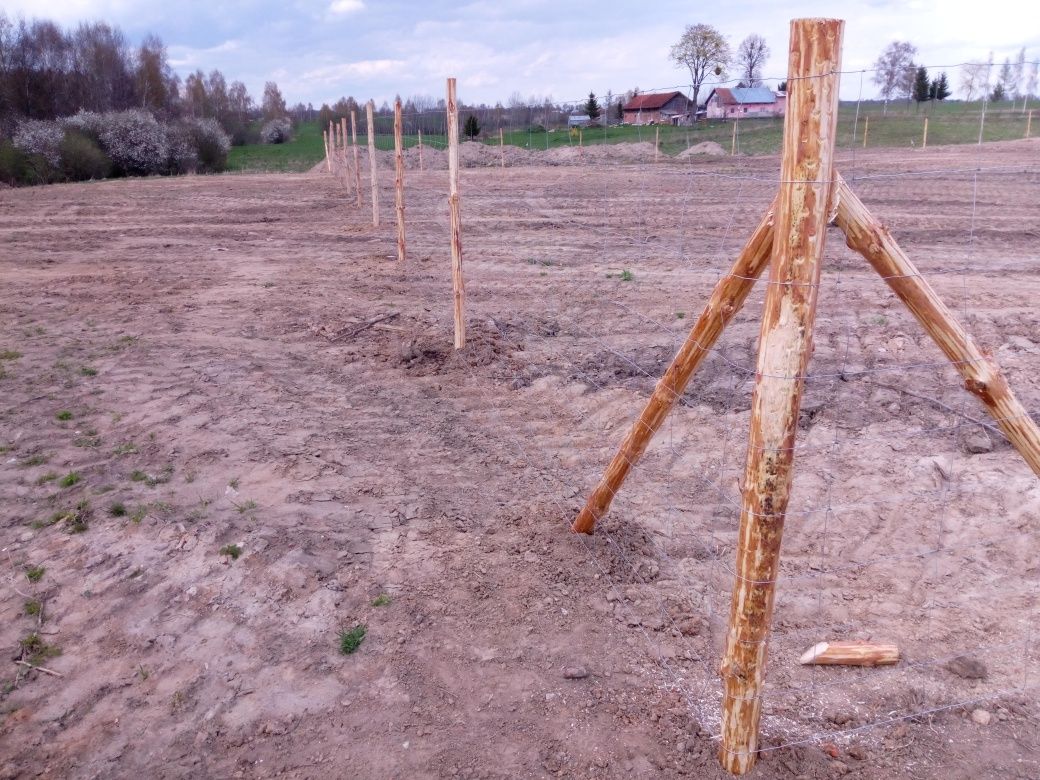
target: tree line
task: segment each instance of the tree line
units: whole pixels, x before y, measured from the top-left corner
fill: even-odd
[[[171,68],[164,43],[157,35],[149,35],[134,46],[119,28],[103,22],[87,22],[66,30],[49,20],[13,20],[0,11],[0,136],[11,137],[20,119],[53,120],[83,111],[98,113],[145,110],[162,122],[184,118],[215,119],[237,145],[256,139],[259,129],[253,126],[255,120],[285,118],[291,115],[275,82],[267,83],[260,105],[256,104],[242,81],[229,81],[218,69],[206,74],[199,70],[182,80]],[[306,113],[305,107],[297,106],[294,113]]]

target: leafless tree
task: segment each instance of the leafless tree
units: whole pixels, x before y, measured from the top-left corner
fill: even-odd
[[[761,70],[769,56],[770,50],[764,38],[757,34],[751,34],[746,37],[738,47],[737,62],[740,69],[742,82],[748,87],[758,86],[761,82]]]
[[[274,82],[266,82],[261,105],[261,108],[265,119],[272,119],[281,118],[286,116],[286,106],[285,101],[276,83]]]
[[[916,69],[913,58],[917,55],[917,48],[909,42],[893,41],[883,51],[874,64],[874,83],[879,86],[881,95],[885,102],[885,111],[887,112],[888,101],[895,97],[909,97],[912,92]]]
[[[696,114],[699,91],[705,79],[710,73],[720,78],[724,78],[732,57],[729,45],[721,33],[712,26],[705,24],[688,26],[678,42],[671,48],[670,57],[677,67],[686,67],[689,71],[691,79],[693,109]]]

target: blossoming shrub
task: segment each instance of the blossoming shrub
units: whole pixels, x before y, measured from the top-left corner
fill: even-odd
[[[292,128],[291,122],[285,118],[277,118],[269,121],[262,126],[260,134],[262,142],[266,144],[276,144],[285,143],[291,140]]]

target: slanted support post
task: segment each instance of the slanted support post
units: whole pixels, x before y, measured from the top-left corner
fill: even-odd
[[[395,176],[395,206],[397,229],[397,247],[398,261],[403,263],[405,259],[405,228],[404,185],[404,166],[402,129],[402,108],[401,99],[397,98],[394,105]]]
[[[802,19],[791,22],[787,110],[768,290],[762,318],[736,556],[735,576],[726,646],[720,671],[724,686],[720,762],[727,771],[741,776],[751,770],[757,758],[761,700],[784,521],[792,484],[795,438],[805,374],[809,364],[822,255],[833,188],[833,162],[837,115],[843,21],[828,19]]]
[[[705,307],[666,372],[658,382],[651,397],[630,430],[573,524],[571,529],[576,533],[592,533],[596,522],[605,516],[613,499],[634,465],[639,461],[702,361],[710,352],[728,322],[739,313],[756,281],[768,264],[773,245],[773,211],[769,210],[744,247],[730,271],[718,281]]]
[[[922,140],[922,149],[927,149],[928,132],[929,118],[926,116],[924,119],[923,127]]]
[[[836,224],[845,233],[848,246],[863,255],[910,311],[964,379],[966,389],[977,397],[987,408],[1003,432],[1036,474],[1040,477],[1040,429],[1014,394],[992,357],[980,349],[938,296],[884,226],[872,215],[843,179],[838,175],[836,197],[837,203]]]
[[[374,227],[378,227],[380,223],[378,188],[378,174],[376,157],[374,111],[374,101],[370,99],[366,105],[368,144],[368,153],[370,166],[370,181],[372,204],[372,218]]]
[[[446,94],[447,130],[449,181],[449,206],[451,259],[453,291],[454,335],[454,349],[461,349],[465,346],[464,285],[462,270],[461,218],[460,209],[459,180],[459,133],[455,78],[447,78]]]

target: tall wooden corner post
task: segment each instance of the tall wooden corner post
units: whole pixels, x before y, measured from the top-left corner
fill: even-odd
[[[812,338],[823,251],[834,182],[833,161],[839,99],[839,83],[843,22],[838,20],[795,20],[791,25],[787,109],[769,281],[762,318],[737,547],[736,571],[726,648],[721,667],[724,689],[720,762],[734,775],[749,772],[756,759],[762,690],[785,516],[792,483],[795,435],[805,375],[812,351]]]
[[[963,377],[967,390],[979,398],[1033,471],[1040,477],[1040,429],[1015,396],[991,356],[979,348],[892,238],[833,168],[843,21],[822,19],[792,21],[786,113],[779,193],[728,273],[719,280],[705,308],[571,527],[574,532],[591,533],[686,387],[690,379],[727,324],[735,316],[768,263],[770,272],[760,336],[736,556],[736,572],[725,652],[720,669],[724,686],[720,763],[734,775],[750,772],[757,757],[762,691],[783,527],[792,484],[794,446],[800,401],[811,352],[815,312],[826,229],[831,215],[850,247],[861,253],[912,313]]]
[[[456,78],[448,78],[446,90],[447,131],[449,178],[449,207],[454,319],[454,349],[462,349],[465,345],[464,295],[465,296],[462,265],[461,221],[459,187],[459,140],[458,111],[456,97]]]

